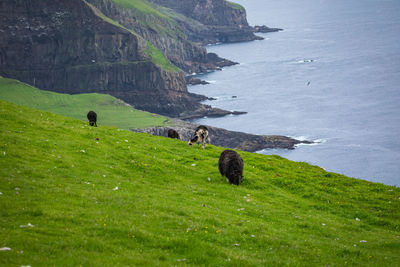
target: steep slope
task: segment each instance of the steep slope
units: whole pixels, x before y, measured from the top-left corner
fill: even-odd
[[[187,265],[210,266],[340,266],[347,265],[370,266],[398,266],[400,243],[400,189],[338,175],[304,163],[295,163],[279,157],[240,152],[245,164],[243,185],[231,187],[219,173],[217,165],[219,155],[224,148],[209,146],[204,150],[189,148],[185,142],[126,131],[110,127],[90,127],[84,122],[0,101],[0,248],[0,265],[9,266],[130,266],[134,265],[151,266]]]
[[[246,17],[246,12],[244,8],[238,4],[223,0],[189,0],[185,1],[167,0],[150,0],[151,2],[170,9],[181,15],[174,18],[192,41],[204,44],[223,42],[236,42],[263,39],[254,35],[254,29],[248,25]]]
[[[39,110],[51,112],[78,119],[87,122],[86,114],[89,110],[93,110],[98,114],[97,121],[98,125],[115,126],[122,129],[140,129],[152,126],[166,126],[168,121],[166,117],[134,109],[124,102],[109,95],[93,93],[87,94],[78,94],[72,95],[40,90],[16,80],[3,78],[0,77],[0,99],[14,103],[31,107]]]
[[[113,95],[131,104],[136,108],[172,116],[177,116],[184,111],[192,111],[203,107],[196,100],[188,94],[183,73],[169,62],[159,50],[132,31],[127,29],[105,16],[94,7],[83,0],[57,1],[21,0],[5,0],[0,2],[0,75],[17,79],[43,89],[67,93],[98,92]]]
[[[199,73],[234,64],[233,62],[220,58],[214,54],[207,53],[205,48],[191,42],[178,24],[173,20],[171,15],[160,8],[156,9],[149,3],[145,0],[87,0],[100,10],[108,17],[116,21],[125,27],[134,31],[145,39],[149,41],[164,53],[171,62],[186,72],[190,74],[194,72]]]

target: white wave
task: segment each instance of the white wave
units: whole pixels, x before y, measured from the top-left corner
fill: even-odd
[[[295,146],[296,148],[300,146],[312,146],[319,145],[328,141],[325,139],[318,139],[312,140],[309,138],[308,138],[305,136],[294,137],[292,136],[291,138],[301,141],[309,141],[314,142],[310,144],[304,143],[296,144]]]
[[[204,80],[207,82],[211,84],[214,84],[218,81],[212,80]]]
[[[297,61],[297,63],[311,63],[315,61],[314,59],[305,59]]]

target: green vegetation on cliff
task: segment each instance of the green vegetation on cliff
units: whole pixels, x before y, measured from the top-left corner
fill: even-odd
[[[140,24],[145,27],[148,27],[152,29],[162,36],[167,34],[173,37],[179,37],[185,38],[185,35],[175,21],[170,17],[168,13],[164,12],[160,9],[153,7],[148,1],[144,0],[110,0],[120,6],[132,11]]]
[[[244,7],[240,5],[240,4],[225,0],[225,2],[227,2],[232,8],[240,10],[244,10]]]
[[[218,172],[217,161],[223,148],[208,145],[205,150],[189,146],[182,141],[136,133],[106,126],[90,127],[85,122],[0,101],[0,247],[9,249],[0,251],[0,265],[9,266],[97,266],[142,265],[149,266],[192,265],[215,266],[280,266],[285,265],[308,266],[398,266],[400,261],[400,188],[354,179],[325,171],[319,167],[289,161],[280,157],[240,152],[245,164],[243,185],[230,186]]]
[[[94,12],[100,18],[107,22],[123,29],[129,32],[137,37],[139,41],[146,45],[146,47],[144,50],[145,53],[153,63],[165,70],[174,72],[179,71],[179,68],[174,65],[166,58],[164,54],[147,40],[145,40],[135,32],[132,30],[127,28],[108,17],[103,14],[98,8],[89,3],[85,2]],[[134,5],[140,12],[149,13],[153,10],[157,16],[161,13],[151,8],[151,6],[142,0],[129,1],[125,0],[117,0],[122,3],[123,3],[125,7],[132,8]]]
[[[153,114],[135,109],[118,99],[109,95],[95,93],[87,94],[79,94],[75,95],[63,94],[48,91],[40,90],[24,83],[12,79],[0,78],[0,99],[15,103],[28,106],[39,110],[52,112],[66,116],[82,120],[87,121],[86,115],[89,110],[94,110],[98,115],[98,125],[104,125],[115,126],[122,129],[143,128],[157,126],[165,126],[167,118],[162,116]]]
[[[156,65],[160,66],[164,69],[168,71],[179,71],[179,68],[172,64],[165,56],[161,51],[157,49],[154,45],[147,41],[147,47],[146,54],[150,56],[152,60]]]

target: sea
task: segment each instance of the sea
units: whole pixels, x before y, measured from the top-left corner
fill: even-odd
[[[249,24],[283,28],[280,32],[260,34],[265,40],[230,44],[207,45],[207,50],[240,64],[197,76],[202,79],[208,81],[209,85],[189,86],[189,91],[217,99],[203,102],[217,108],[249,112],[244,115],[197,119],[193,122],[249,133],[265,135],[283,135],[316,142],[312,145],[300,145],[293,150],[273,149],[258,151],[263,154],[276,154],[291,160],[317,165],[328,171],[339,173],[352,177],[394,186],[400,186],[400,0],[234,0],[245,7]]]

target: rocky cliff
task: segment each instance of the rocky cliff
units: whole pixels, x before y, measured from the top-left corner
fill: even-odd
[[[188,94],[183,73],[169,62],[155,47],[132,31],[125,28],[106,17],[95,8],[83,0],[1,0],[0,5],[0,75],[17,79],[43,89],[67,93],[101,92],[115,96],[131,104],[136,108],[173,116],[177,116],[184,111],[202,109],[203,107],[196,100]]]
[[[254,35],[254,29],[248,25],[245,9],[240,5],[224,0],[188,0],[184,1],[168,0],[150,0],[151,2],[166,8],[170,10],[171,15],[182,28],[190,40],[203,44],[223,42],[235,42],[256,40],[262,38]]]
[[[233,113],[198,104],[204,98],[188,93],[184,75],[194,72],[204,72],[233,64],[233,62],[223,59],[212,53],[207,53],[204,48],[195,43],[224,42],[251,40],[255,38],[250,27],[247,23],[244,10],[241,6],[222,0],[194,0],[180,1],[172,0],[147,2],[143,0],[1,0],[0,5],[0,75],[17,79],[43,89],[67,93],[81,93],[94,92],[105,93],[118,97],[137,108],[174,117],[218,116]]]
[[[203,72],[235,64],[228,60],[220,58],[216,55],[211,53],[207,53],[205,48],[196,44],[189,40],[183,29],[172,18],[171,13],[166,11],[157,6],[152,6],[148,3],[143,1],[142,3],[146,8],[146,12],[143,12],[139,6],[134,2],[117,0],[86,0],[98,8],[104,14],[108,17],[116,21],[125,27],[132,30],[145,39],[149,41],[165,54],[168,59],[174,64],[189,74]]]

